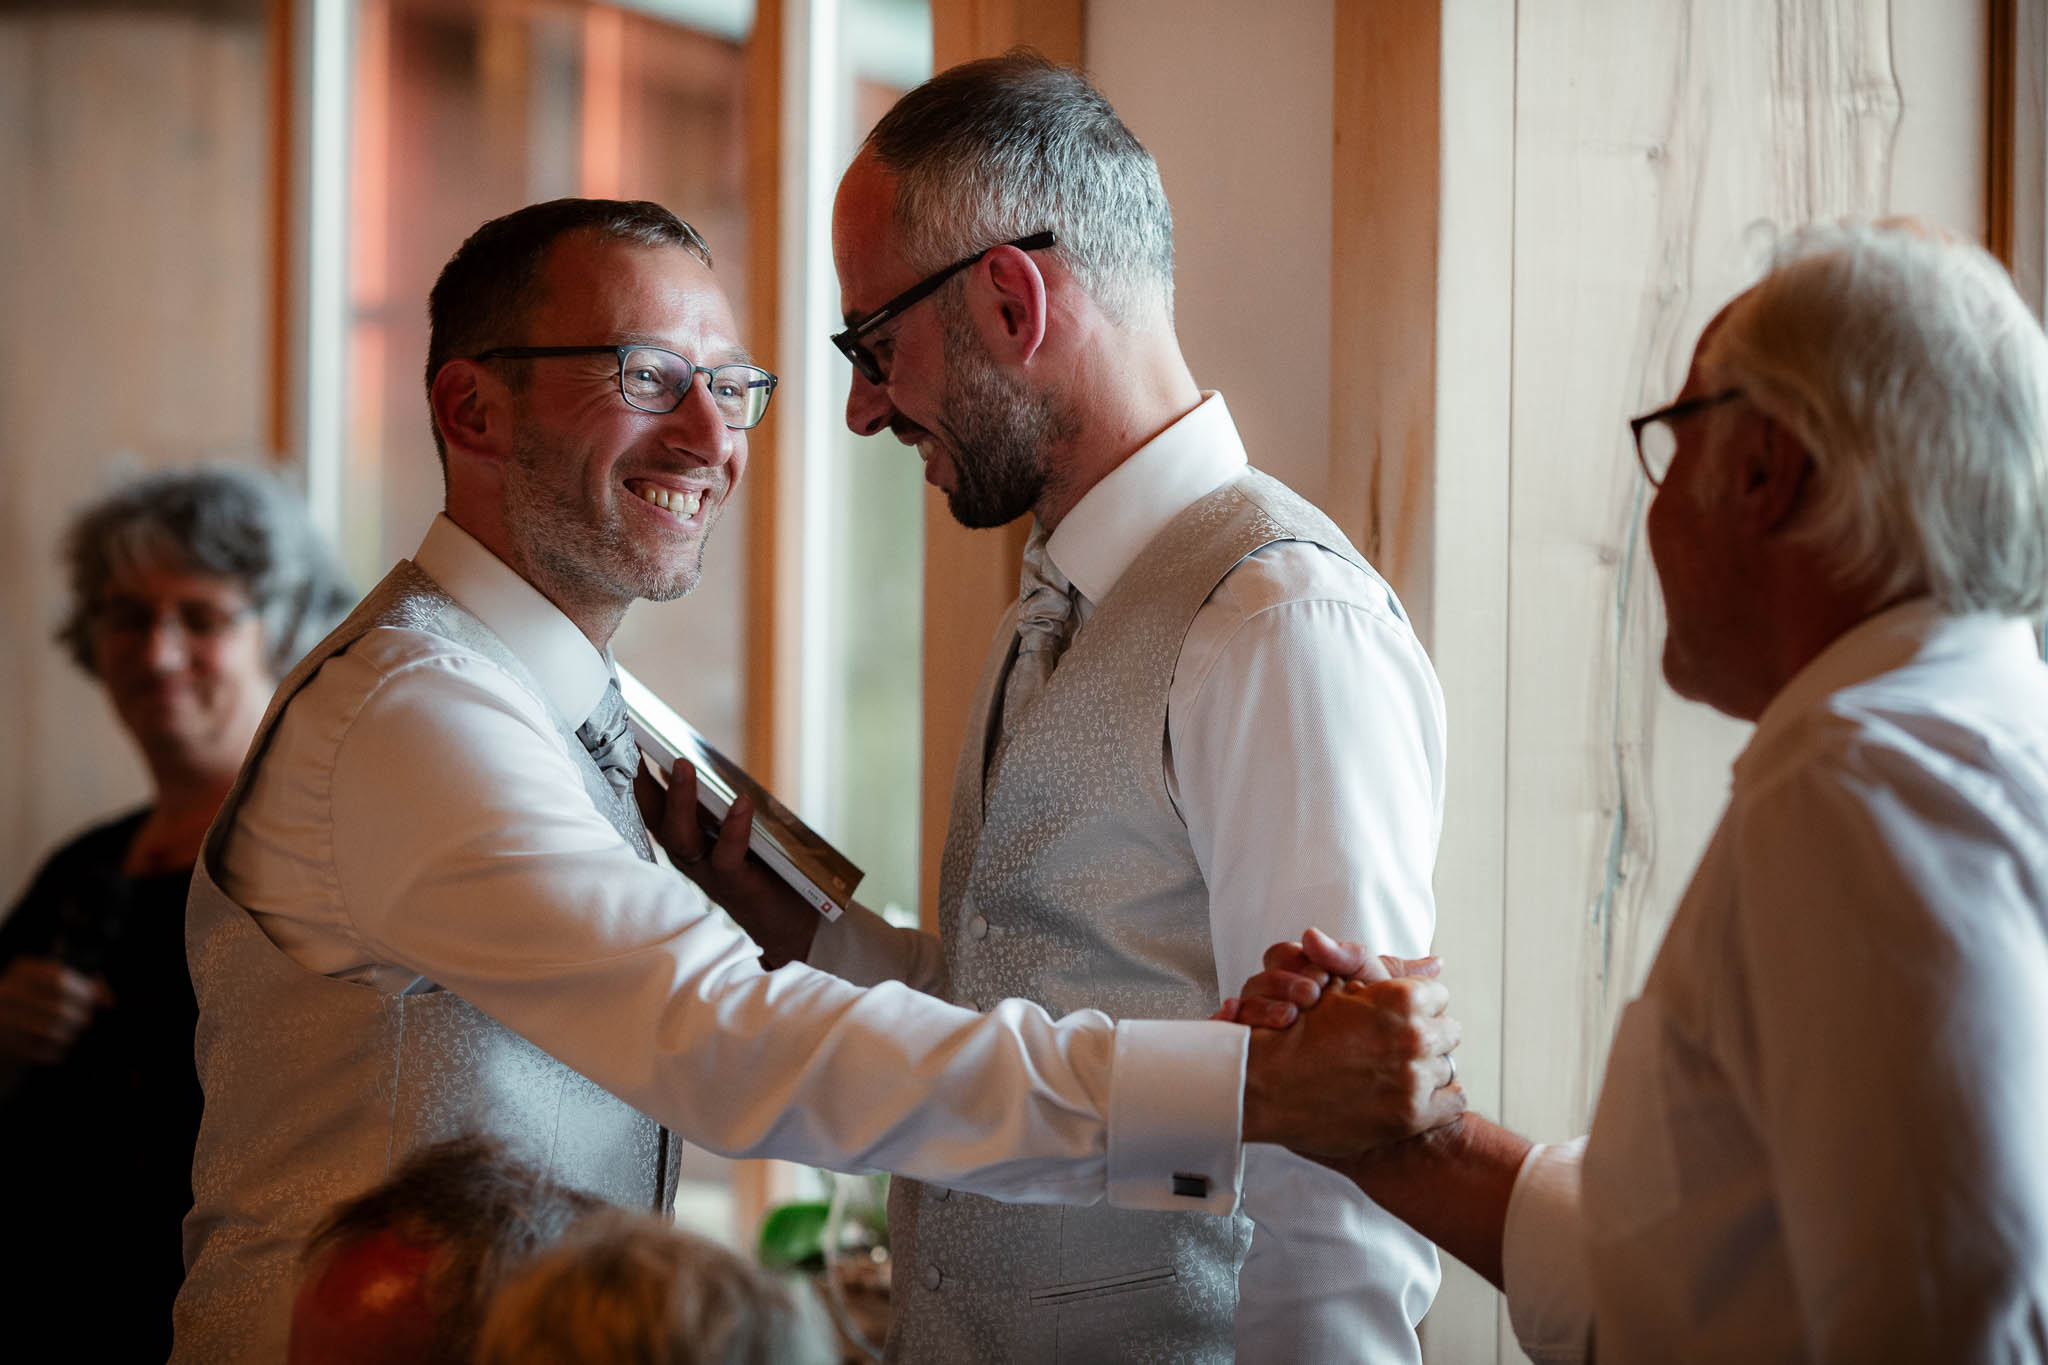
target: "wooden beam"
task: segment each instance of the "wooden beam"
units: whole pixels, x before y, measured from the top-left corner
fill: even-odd
[[[1082,62],[1085,21],[1085,0],[933,0],[934,70],[939,70],[981,57],[997,55],[1017,45],[1031,46],[1053,60],[1079,66]]]
[[[799,616],[785,574],[798,537],[783,514],[776,407],[773,403],[762,425],[749,434],[750,447],[761,456],[750,463],[747,496],[747,559],[744,598],[748,628],[744,633],[744,763],[773,789],[794,791],[794,771],[783,771],[787,759],[776,718],[787,701],[787,715],[795,715],[794,670],[799,666],[794,629],[783,629]],[[793,371],[793,357],[784,357],[778,327],[782,300],[781,241],[782,72],[785,19],[783,0],[757,0],[753,29],[746,42],[743,121],[747,215],[747,336],[764,363],[784,374]]]
[[[2014,166],[2015,52],[2018,0],[1989,0],[1988,31],[1987,167],[1986,186],[1987,247],[2010,271],[2013,266],[2013,178]]]
[[[281,465],[295,465],[303,452],[293,451],[292,422],[296,323],[294,286],[297,118],[296,81],[297,38],[294,0],[267,0],[265,24],[269,119],[269,221],[270,229],[267,408],[264,429],[268,457]]]
[[[2048,304],[2048,0],[1990,0],[1988,31],[1987,163],[1987,247],[2007,266],[2021,295],[2039,318]]]
[[[1432,640],[1431,560],[1433,539],[1440,93],[1441,7],[1432,0],[1362,0],[1335,6],[1331,262],[1330,509],[1401,596],[1426,647]]]
[[[948,821],[951,781],[990,630],[1018,590],[1018,569],[1030,522],[1027,517],[995,533],[968,531],[953,520],[941,495],[928,488],[925,508],[922,780],[921,785],[920,898],[925,926],[934,929],[941,855]],[[933,0],[934,66],[939,70],[1027,43],[1055,61],[1081,65],[1085,0]]]

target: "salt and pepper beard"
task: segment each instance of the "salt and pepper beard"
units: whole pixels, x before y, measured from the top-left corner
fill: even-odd
[[[956,483],[947,495],[949,511],[962,526],[979,529],[1004,525],[1036,507],[1058,480],[1048,455],[1055,446],[1074,437],[1080,422],[1073,408],[1002,369],[992,358],[959,299],[946,296],[937,301],[946,345],[946,381],[942,394],[943,415],[936,427],[950,445]]]
[[[686,562],[677,568],[650,554],[626,533],[617,509],[601,524],[587,524],[588,511],[578,497],[538,475],[568,457],[531,423],[522,421],[514,438],[503,490],[506,522],[526,563],[520,568],[553,588],[549,595],[622,608],[634,600],[669,601],[693,591],[701,576],[704,552],[721,503],[715,505]],[[620,487],[617,497],[635,496]]]

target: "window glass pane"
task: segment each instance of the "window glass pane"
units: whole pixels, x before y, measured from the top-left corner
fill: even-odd
[[[841,425],[834,432],[833,465],[840,508],[836,511],[828,657],[806,665],[831,667],[835,679],[828,735],[827,796],[836,838],[865,869],[860,899],[902,923],[916,922],[918,897],[923,535],[923,469],[915,453],[888,434],[859,438]],[[847,0],[842,19],[843,167],[872,126],[903,92],[931,74],[930,9],[925,0]],[[835,356],[829,372],[842,400],[852,370]],[[838,299],[832,298],[817,323],[828,331],[839,327]]]

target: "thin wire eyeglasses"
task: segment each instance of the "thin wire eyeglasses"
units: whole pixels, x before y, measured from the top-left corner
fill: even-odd
[[[750,430],[762,420],[779,379],[771,372],[750,364],[732,363],[707,368],[664,348],[642,345],[590,345],[582,346],[494,347],[469,358],[476,361],[610,354],[618,360],[617,379],[621,396],[633,408],[658,415],[676,411],[700,373],[707,378],[707,390],[725,426],[735,430]]]
[[[1653,489],[1661,487],[1676,453],[1677,439],[1672,423],[1744,396],[1740,388],[1730,388],[1714,393],[1680,401],[1628,420],[1642,472]]]
[[[877,385],[885,383],[885,372],[862,338],[930,295],[956,274],[975,264],[992,251],[1004,246],[1030,251],[1048,248],[1056,244],[1056,234],[1049,229],[985,248],[930,275],[867,314],[849,319],[846,329],[831,336],[830,340],[869,383]]]

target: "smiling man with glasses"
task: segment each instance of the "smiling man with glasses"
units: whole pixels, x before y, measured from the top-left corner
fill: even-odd
[[[178,1361],[282,1359],[297,1249],[328,1205],[375,1184],[407,1153],[457,1131],[495,1135],[554,1178],[621,1205],[667,1213],[674,1199],[679,1137],[719,1151],[910,1175],[1006,1198],[1180,1209],[1234,1201],[1243,1141],[1347,1132],[1292,1097],[1325,1076],[1351,1099],[1352,1122],[1391,1137],[1450,1116],[1459,1099],[1416,1081],[1416,1051],[1443,1046],[1442,991],[1432,983],[1359,997],[1256,1049],[1235,1024],[1055,1018],[1030,1005],[984,1016],[898,987],[868,992],[822,973],[764,974],[747,944],[676,871],[658,865],[632,791],[638,761],[606,649],[630,604],[689,592],[777,381],[748,358],[702,239],[655,204],[565,199],[485,223],[450,260],[431,294],[427,397],[446,476],[446,506],[420,544],[282,684],[195,870],[188,929],[200,1015],[196,1054],[205,1096],[176,1325]],[[1392,1049],[1351,1046],[1360,1029]],[[1207,1124],[1184,1122],[1190,1095]]]
[[[956,774],[934,940],[857,911],[830,925],[786,902],[747,899],[719,881],[717,854],[692,868],[771,951],[864,982],[897,979],[981,1010],[1019,994],[1057,1012],[1089,1007],[1120,1017],[1207,1017],[1271,942],[1322,922],[1411,958],[1428,951],[1434,919],[1430,880],[1442,810],[1443,708],[1433,671],[1393,594],[1324,515],[1249,464],[1223,395],[1198,388],[1172,328],[1172,218],[1152,158],[1083,76],[1023,54],[952,69],[905,97],[876,127],[840,185],[832,230],[846,327],[832,339],[850,363],[847,425],[911,445],[962,525],[987,528],[1034,516],[1018,608],[998,625]],[[1261,1147],[1248,1154],[1242,1203],[1232,1214],[1018,1209],[916,1180],[892,1185],[891,1232],[898,1273],[890,1358],[908,1362],[1101,1360],[1410,1361],[1439,1275],[1432,1249],[1338,1176],[1288,1153]],[[670,849],[686,860],[703,851],[696,829],[678,825]],[[1427,1073],[1440,1086],[1451,1070],[1438,1055]]]

